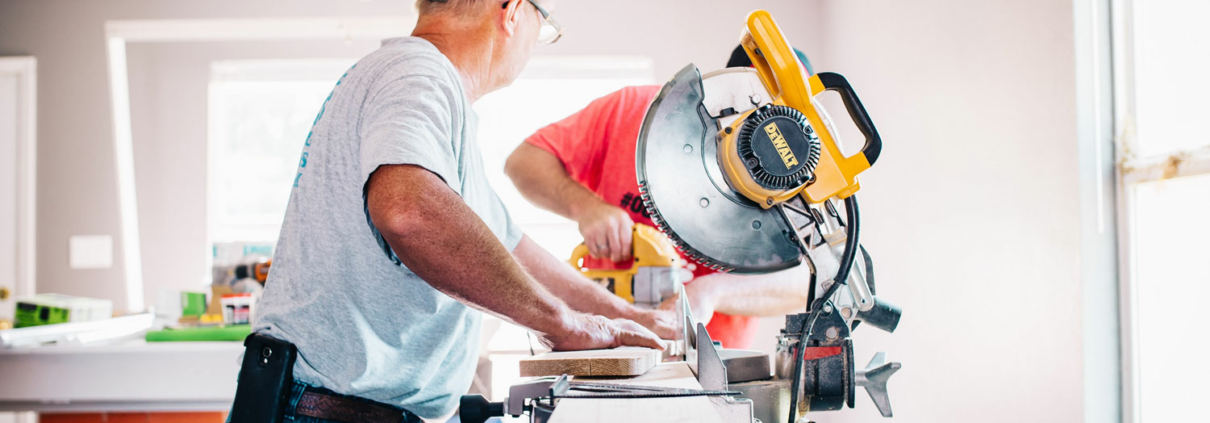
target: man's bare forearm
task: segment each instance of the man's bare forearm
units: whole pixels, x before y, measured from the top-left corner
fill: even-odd
[[[648,328],[657,335],[667,339],[676,339],[679,334],[678,319],[675,312],[670,310],[642,310],[628,303],[582,275],[566,262],[561,262],[526,236],[513,252],[522,265],[527,267],[536,279],[552,292],[568,303],[570,307],[580,312],[615,318],[621,318],[634,321]]]
[[[509,157],[505,166],[505,171],[519,191],[528,201],[544,209],[573,220],[577,220],[580,212],[592,206],[604,203],[598,196],[571,178],[557,157],[545,150],[523,142]]]
[[[713,274],[702,277],[690,283],[687,287],[691,300],[695,294],[707,296],[703,300],[712,302],[716,312],[732,315],[763,317],[775,316],[805,311],[811,272],[805,264],[791,269],[771,274],[761,275],[747,275]]]
[[[567,329],[572,311],[558,298],[532,279],[517,263],[482,220],[436,175],[422,168],[408,165],[382,166],[369,179],[367,193],[367,204],[371,219],[404,265],[436,289],[450,296],[544,334],[558,334]]]
[[[518,261],[532,274],[535,279],[577,311],[615,318],[633,319],[636,310],[633,306],[580,274],[569,264],[557,259],[526,236],[513,252]]]

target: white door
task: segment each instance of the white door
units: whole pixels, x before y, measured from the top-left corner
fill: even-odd
[[[0,57],[0,321],[12,322],[16,297],[34,293],[34,212],[35,138],[35,62],[32,57]],[[31,413],[0,413],[0,423],[36,421],[36,416]]]

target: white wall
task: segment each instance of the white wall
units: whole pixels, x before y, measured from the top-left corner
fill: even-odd
[[[856,332],[857,361],[863,365],[875,351],[885,351],[905,365],[891,382],[891,396],[898,422],[1074,422],[1083,420],[1080,235],[1072,2],[1062,1],[923,0],[910,2],[856,1],[820,3],[824,50],[816,56],[816,69],[844,73],[860,95],[885,141],[880,161],[862,179],[863,241],[875,258],[880,293],[906,309],[898,331],[893,336],[865,328]],[[815,420],[833,422],[882,422],[864,393],[859,393],[858,404],[864,411],[817,416]]]

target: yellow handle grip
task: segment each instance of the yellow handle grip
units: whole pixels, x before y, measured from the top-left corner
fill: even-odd
[[[768,92],[776,99],[781,99],[784,104],[799,110],[807,110],[811,108],[811,91],[806,81],[807,77],[793,50],[769,12],[761,9],[751,13],[748,18],[748,29],[741,42]]]
[[[633,304],[635,301],[632,284],[633,278],[636,268],[626,269],[589,269],[581,266],[581,260],[589,256],[589,251],[586,245],[582,243],[575,247],[568,262],[584,276],[599,283],[608,290],[628,302]]]
[[[576,270],[582,269],[580,261],[590,254],[588,248],[585,244],[581,243],[574,248],[570,258],[568,261]]]

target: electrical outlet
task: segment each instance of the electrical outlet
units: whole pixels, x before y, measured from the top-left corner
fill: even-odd
[[[98,235],[96,236],[72,236],[70,240],[70,268],[75,269],[107,269],[113,266],[113,244],[112,237],[108,235]]]

